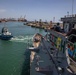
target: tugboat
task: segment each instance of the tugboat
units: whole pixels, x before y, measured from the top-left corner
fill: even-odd
[[[2,31],[0,35],[0,39],[3,40],[9,40],[13,37],[11,33],[10,33],[6,27],[4,27],[3,26]]]

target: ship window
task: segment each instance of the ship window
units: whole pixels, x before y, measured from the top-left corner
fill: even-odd
[[[76,36],[75,35],[71,35],[68,39],[70,42],[75,43],[76,41]]]
[[[75,30],[76,28],[76,23],[74,26]]]

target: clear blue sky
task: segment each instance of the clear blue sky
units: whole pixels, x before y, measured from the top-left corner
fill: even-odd
[[[8,17],[19,18],[20,16],[24,17],[26,15],[27,20],[35,20],[36,19],[37,20],[42,19],[43,21],[47,20],[48,21],[53,20],[53,17],[55,17],[55,21],[59,21],[59,19],[65,15],[67,15],[67,12],[69,12],[69,14],[72,14],[72,0],[0,0],[0,18],[10,18]],[[74,9],[73,7],[74,11],[73,11],[75,15],[76,13],[76,0],[74,0]]]

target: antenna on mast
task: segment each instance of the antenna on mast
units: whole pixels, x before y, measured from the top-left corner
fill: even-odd
[[[24,18],[24,20],[26,16],[25,14]]]

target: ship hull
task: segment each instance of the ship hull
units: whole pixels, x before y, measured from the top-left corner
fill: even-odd
[[[9,40],[14,36],[10,35],[0,35],[0,39],[3,40]]]

